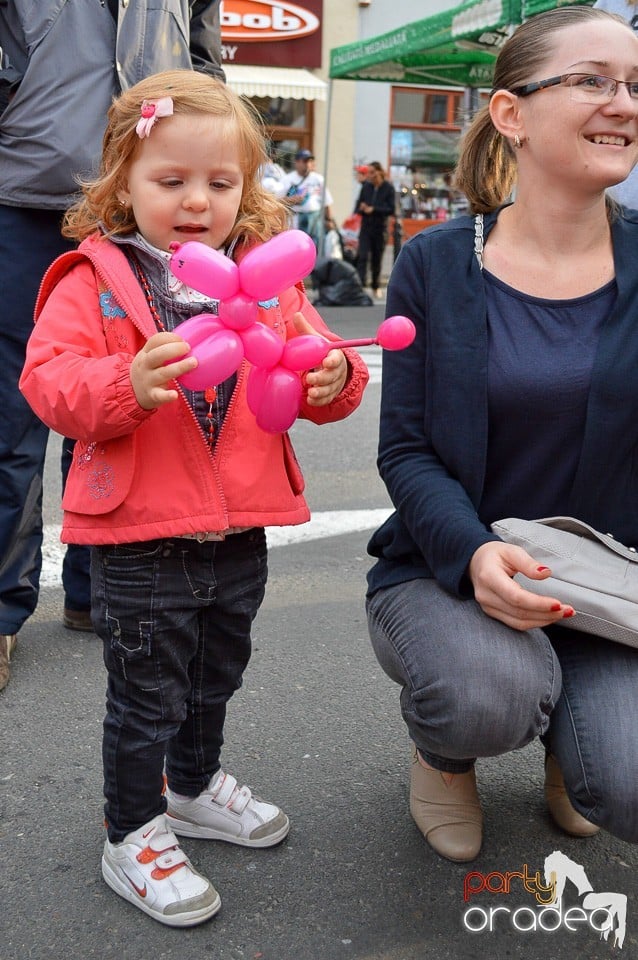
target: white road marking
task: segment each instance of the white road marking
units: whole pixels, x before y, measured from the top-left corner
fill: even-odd
[[[368,368],[370,376],[369,384],[381,384],[382,355],[382,350],[377,346],[364,346],[357,349]]]
[[[308,523],[292,527],[267,527],[267,540],[269,549],[350,533],[372,530],[384,522],[391,512],[389,508],[370,509],[316,512]],[[44,530],[43,557],[41,580],[41,586],[61,586],[61,568],[66,546],[59,541],[61,525],[46,525]]]

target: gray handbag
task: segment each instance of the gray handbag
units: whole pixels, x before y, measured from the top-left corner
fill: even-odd
[[[526,589],[536,594],[553,597],[574,608],[576,616],[559,621],[561,626],[576,629],[633,647],[638,647],[638,555],[636,548],[624,546],[608,534],[602,534],[584,522],[568,517],[551,517],[532,521],[513,518],[502,519],[492,524],[492,531],[504,541],[524,548],[539,564],[550,568],[552,575],[544,581],[531,580],[520,574],[513,578]]]

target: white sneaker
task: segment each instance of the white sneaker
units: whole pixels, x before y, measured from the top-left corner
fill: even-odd
[[[250,789],[245,786],[238,788],[236,779],[220,770],[211,780],[208,788],[194,799],[176,794],[167,787],[166,796],[168,804],[167,819],[175,833],[182,836],[222,840],[249,847],[268,847],[279,843],[289,832],[290,824],[287,816],[276,806],[252,796]]]
[[[102,875],[107,884],[118,894],[158,921],[169,926],[184,927],[196,925],[210,918],[221,908],[221,898],[209,881],[195,870],[166,822],[163,813],[135,831],[128,834],[121,843],[114,844],[106,839],[102,860]]]

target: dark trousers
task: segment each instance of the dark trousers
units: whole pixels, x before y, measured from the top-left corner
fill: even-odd
[[[60,234],[61,211],[44,211],[0,205],[0,256],[3,278],[0,306],[0,543],[0,633],[16,633],[36,608],[39,591],[42,537],[42,485],[48,430],[31,410],[17,388],[24,363],[26,344],[33,326],[34,306],[42,276],[49,265],[59,254],[73,247]],[[82,575],[72,575],[72,590],[78,600],[78,609],[89,609],[90,589],[88,577],[88,550],[79,546],[84,552],[84,570]]]
[[[387,238],[385,227],[379,228],[375,225],[367,225],[364,220],[361,227],[358,244],[357,269],[362,285],[366,285],[368,261],[370,261],[371,285],[373,289],[378,288],[381,271],[382,260]]]
[[[184,796],[199,796],[219,768],[227,703],[240,685],[251,651],[251,627],[264,596],[267,574],[266,536],[262,527],[230,536],[225,541],[200,543],[182,538],[92,548],[92,617],[104,647],[104,660],[108,672],[107,703],[103,740],[105,814],[110,842],[117,842],[167,809],[162,790],[164,768],[170,788]]]
[[[62,580],[64,592],[64,608],[77,612],[90,610],[90,550],[85,546],[73,544],[68,544],[64,555],[62,570]],[[69,471],[72,463],[75,441],[64,438],[62,446],[61,460],[62,490],[64,491]]]

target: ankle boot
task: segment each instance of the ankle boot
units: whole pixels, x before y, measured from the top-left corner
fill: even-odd
[[[569,799],[562,774],[555,758],[551,754],[547,754],[545,764],[545,784],[544,789],[546,802],[551,816],[558,827],[568,834],[575,837],[589,837],[598,833],[600,828],[587,820],[575,810]]]
[[[482,841],[482,813],[477,792],[474,767],[466,773],[454,774],[448,786],[440,771],[428,769],[420,763],[415,745],[412,750],[410,797],[410,812],[416,824],[428,843],[439,855],[456,862],[472,861],[479,853]]]

